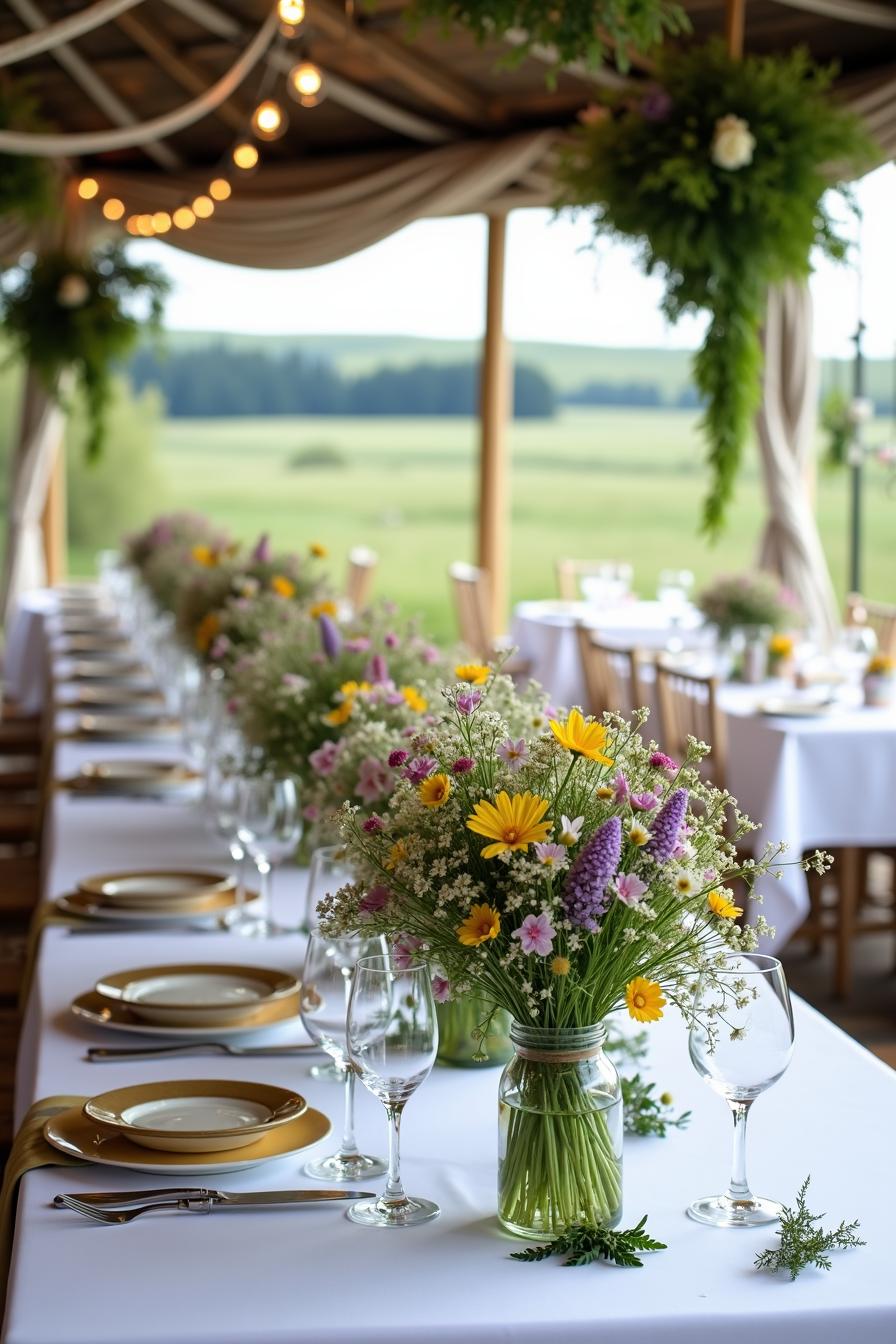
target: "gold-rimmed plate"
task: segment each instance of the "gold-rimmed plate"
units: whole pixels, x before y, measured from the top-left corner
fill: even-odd
[[[263,1005],[285,998],[296,997],[299,982],[291,973],[270,968],[232,964],[189,963],[138,968],[107,975],[96,982],[95,989],[101,997],[123,1003],[138,1020],[156,1024],[180,1026],[231,1026],[252,1018]]]
[[[197,772],[179,762],[143,759],[128,759],[122,758],[83,763],[78,774],[69,782],[69,786],[90,792],[136,795],[181,789],[198,781],[200,777]]]
[[[820,717],[829,714],[833,707],[830,700],[807,700],[781,696],[769,698],[761,702],[758,707],[759,713],[765,716],[794,717]]]
[[[79,657],[71,661],[71,665],[65,673],[65,680],[83,681],[127,682],[148,677],[148,668],[141,662],[129,654],[111,658],[108,653],[94,658]]]
[[[159,714],[158,705],[163,702],[162,694],[155,687],[136,684],[125,686],[101,683],[94,685],[80,685],[72,689],[74,693],[67,696],[66,703],[70,706],[81,706],[91,709],[118,709],[134,713],[146,706],[146,713]]]
[[[172,736],[179,727],[178,720],[158,715],[110,712],[80,714],[75,731],[82,737],[114,741],[123,741]]]
[[[105,904],[129,908],[182,905],[234,890],[234,876],[218,872],[202,870],[150,869],[118,871],[93,875],[79,881],[77,889]]]
[[[239,908],[238,892],[234,889],[212,893],[189,905],[173,903],[168,906],[129,908],[122,905],[110,905],[85,892],[73,891],[57,898],[53,903],[56,910],[63,915],[91,921],[109,922],[124,925],[134,924],[145,927],[220,919]],[[257,899],[257,893],[246,894],[245,905],[249,905]]]
[[[150,1174],[208,1174],[242,1170],[268,1161],[295,1156],[328,1136],[332,1123],[319,1111],[310,1107],[294,1120],[277,1127],[249,1148],[190,1154],[157,1151],[152,1155],[117,1132],[100,1125],[86,1116],[80,1106],[76,1106],[46,1121],[43,1132],[48,1143],[68,1156],[105,1166],[125,1168]]]
[[[177,1080],[128,1086],[103,1093],[85,1102],[84,1115],[144,1148],[173,1153],[217,1153],[250,1147],[270,1135],[274,1130],[299,1118],[307,1109],[307,1101],[297,1093],[269,1084],[228,1080]]]
[[[283,1025],[298,1025],[300,1018],[300,1002],[299,993],[262,1004],[251,1014],[234,1023],[224,1026],[217,1024],[209,1027],[149,1024],[139,1019],[126,1004],[105,997],[92,990],[78,996],[72,1003],[71,1011],[79,1021],[107,1030],[179,1041],[201,1041],[248,1035]]]

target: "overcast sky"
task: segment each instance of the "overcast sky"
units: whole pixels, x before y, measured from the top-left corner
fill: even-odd
[[[337,333],[412,334],[431,337],[472,338],[482,334],[484,298],[485,224],[481,216],[419,222],[366,251],[324,267],[289,272],[249,270],[206,261],[154,241],[141,245],[141,254],[159,259],[176,283],[166,311],[170,328],[298,334]],[[512,338],[602,345],[692,347],[699,342],[701,324],[690,320],[669,328],[659,312],[660,283],[642,277],[627,246],[603,247],[599,255],[590,246],[587,219],[556,218],[546,210],[517,211],[510,217],[507,288],[507,329]],[[890,357],[896,349],[896,167],[889,165],[860,182],[857,194],[865,217],[861,227],[862,306],[868,355]],[[812,282],[816,308],[816,348],[821,355],[849,355],[859,309],[859,284],[855,265],[821,264]],[[850,217],[848,229],[854,238],[858,227]]]

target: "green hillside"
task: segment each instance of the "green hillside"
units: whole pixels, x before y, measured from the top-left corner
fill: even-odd
[[[440,363],[458,363],[478,358],[478,341],[440,340],[398,335],[263,335],[174,330],[166,335],[166,347],[174,354],[180,349],[204,347],[218,342],[237,349],[258,349],[285,354],[296,349],[329,361],[344,375],[357,376],[385,366],[402,367],[425,361]],[[618,383],[655,383],[667,401],[674,401],[690,381],[690,352],[676,350],[596,347],[558,343],[524,341],[513,344],[515,358],[541,370],[561,393],[575,389],[590,381]],[[867,364],[868,394],[882,400],[893,397],[894,375],[892,362],[874,359]],[[846,390],[851,386],[851,368],[841,361],[825,360],[822,366],[822,387],[838,386]]]

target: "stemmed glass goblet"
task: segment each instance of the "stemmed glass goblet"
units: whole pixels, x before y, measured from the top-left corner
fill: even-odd
[[[361,1154],[357,1146],[354,1129],[354,1096],[356,1074],[347,1055],[347,1014],[354,968],[360,958],[384,952],[384,943],[381,937],[350,936],[330,939],[312,931],[308,942],[302,977],[300,1007],[303,1024],[310,1037],[323,1047],[332,1058],[344,1083],[344,1114],[343,1137],[338,1151],[331,1156],[309,1162],[304,1169],[307,1174],[318,1179],[337,1181],[352,1181],[384,1173],[387,1165],[383,1160]]]
[[[349,1219],[368,1226],[406,1227],[438,1217],[440,1207],[431,1201],[406,1195],[400,1177],[400,1122],[406,1102],[428,1075],[436,1056],[438,1033],[430,970],[427,964],[392,954],[361,958],[355,970],[348,1015],[348,1044],[351,1060],[366,1087],[384,1104],[389,1121],[389,1165],[385,1191],[379,1196],[359,1201],[348,1210]]]
[[[725,966],[699,982],[694,1005],[695,1019],[690,1031],[689,1047],[692,1063],[710,1087],[728,1101],[734,1120],[733,1160],[728,1190],[723,1194],[700,1198],[687,1208],[688,1216],[699,1222],[722,1227],[750,1227],[775,1222],[781,1214],[780,1203],[751,1194],[746,1174],[746,1129],[749,1110],[754,1100],[782,1076],[792,1057],[794,1029],[790,997],[782,965],[776,958],[758,953],[737,953],[727,956]]]
[[[301,838],[302,824],[295,781],[290,777],[264,772],[257,775],[242,778],[240,788],[238,837],[255,863],[259,876],[260,913],[252,931],[268,937],[275,932],[271,910],[271,871],[274,866],[292,854]]]
[[[329,893],[333,893],[353,879],[353,874],[347,863],[345,847],[341,845],[329,845],[316,848],[312,854],[306,896],[306,906],[304,922],[300,932],[312,933],[318,928],[317,907],[320,900]],[[317,1081],[340,1082],[344,1079],[341,1070],[331,1059],[311,1066],[309,1072]]]

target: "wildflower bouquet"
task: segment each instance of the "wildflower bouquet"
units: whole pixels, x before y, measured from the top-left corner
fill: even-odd
[[[697,596],[697,605],[709,622],[717,627],[721,633],[726,634],[739,627],[755,627],[770,626],[774,631],[786,623],[792,624],[798,621],[799,609],[795,596],[771,573],[758,572],[720,576]]]
[[[545,1066],[532,1066],[513,1103],[503,1107],[500,1217],[513,1231],[555,1231],[576,1222],[615,1223],[620,1211],[621,1102],[596,1084],[581,1092],[575,1084],[580,1061],[600,1051],[594,1037],[545,1065],[570,1032],[581,1035],[624,1006],[639,1023],[656,1021],[670,1000],[689,1017],[696,976],[711,975],[727,951],[755,947],[757,935],[770,931],[761,916],[753,927],[737,924],[742,911],[726,883],[736,875],[751,883],[775,861],[781,848],[769,847],[762,858],[738,866],[734,841],[753,827],[736,809],[733,835],[725,834],[731,797],[702,781],[695,767],[708,748],[694,741],[686,761],[677,764],[639,734],[648,712],[596,722],[573,710],[565,720],[551,719],[546,732],[515,732],[492,704],[491,688],[459,683],[443,691],[448,711],[412,744],[387,808],[363,821],[347,804],[340,829],[359,880],[320,903],[321,928],[333,936],[363,927],[388,935],[403,953],[427,956],[436,968],[433,986],[438,1001],[473,994],[511,1013],[516,1041],[527,1031],[545,1043],[527,1055]]]

